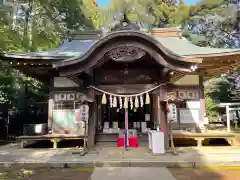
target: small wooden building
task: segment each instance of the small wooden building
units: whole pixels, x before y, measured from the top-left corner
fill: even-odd
[[[88,147],[93,147],[95,143],[97,134],[115,134],[125,126],[124,122],[125,116],[122,109],[128,108],[128,129],[136,129],[141,134],[146,133],[148,128],[155,128],[157,124],[166,134],[168,130],[167,116],[174,121],[173,124],[175,129],[192,128],[198,127],[204,123],[205,107],[203,87],[203,82],[205,78],[217,76],[238,64],[240,59],[240,49],[224,49],[204,48],[193,45],[181,35],[181,31],[176,28],[141,29],[136,25],[130,22],[122,22],[107,32],[97,31],[83,31],[66,40],[56,49],[43,52],[9,53],[0,53],[1,60],[29,75],[49,85],[49,106],[48,125],[49,133],[55,134],[76,134],[80,133],[72,120],[74,119],[74,112],[77,108],[75,101],[89,99],[88,140]],[[169,108],[169,114],[166,109],[167,104]],[[176,101],[179,97],[182,101]]]

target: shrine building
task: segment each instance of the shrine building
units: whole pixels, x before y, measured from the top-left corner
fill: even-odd
[[[193,44],[183,37],[180,30],[176,28],[165,28],[141,29],[133,23],[125,24],[119,24],[108,31],[83,31],[75,34],[60,45],[55,49],[44,52],[7,52],[0,55],[1,60],[28,75],[35,78],[49,86],[48,117],[45,121],[48,125],[48,133],[52,135],[82,135],[83,131],[76,119],[75,112],[82,103],[86,102],[89,106],[89,115],[85,117],[88,123],[88,130],[87,144],[89,148],[103,141],[115,141],[118,133],[127,125],[129,130],[133,129],[139,134],[144,136],[150,129],[154,129],[159,126],[166,136],[168,131],[168,120],[172,120],[173,129],[182,129],[191,128],[195,131],[201,131],[199,127],[207,123],[205,119],[205,106],[203,81],[209,78],[220,75],[238,64],[240,59],[240,49],[219,49],[207,47],[199,47]],[[127,111],[127,123],[126,120],[126,109]]]

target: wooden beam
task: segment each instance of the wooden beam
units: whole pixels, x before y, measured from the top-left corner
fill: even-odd
[[[125,68],[127,69],[122,69],[118,70],[114,69],[104,70],[106,69],[100,69],[94,72],[98,75],[96,76],[106,76],[110,74],[115,75],[124,75],[129,76],[130,74],[134,75],[138,75],[143,74],[155,76],[162,75],[166,75],[166,73],[170,70],[167,68],[162,68],[164,69],[159,68],[153,69],[144,69],[144,66],[143,68],[129,69]]]
[[[146,84],[157,82],[157,83],[164,82],[168,79],[167,74],[168,71],[164,70],[163,73],[161,69],[128,69],[114,70],[116,69],[107,70],[99,69],[98,71],[94,72],[96,75],[94,80],[95,82],[95,84],[130,84],[137,83]]]
[[[32,66],[34,67],[28,66],[23,66],[19,67],[15,67],[15,69],[17,69],[23,73],[40,81],[44,83],[50,84],[48,83],[50,83],[50,79],[55,76],[58,76],[58,72],[54,69],[50,67],[40,67]]]
[[[205,71],[208,75],[220,75],[220,74],[232,69],[235,69],[233,68],[238,67],[238,63],[234,63],[236,64],[230,64],[232,65],[225,66],[218,68]]]
[[[224,68],[229,68],[227,67],[232,66],[237,64],[239,63],[233,62],[235,63],[230,63],[226,64],[222,65],[224,64],[221,64],[217,66],[213,66],[207,67],[207,70],[211,70],[210,71]],[[200,69],[206,69],[204,67],[200,67]]]
[[[87,74],[87,75],[92,77],[93,75],[93,69],[89,69],[84,72]]]
[[[170,77],[170,82],[173,83],[180,79],[184,76],[186,75],[186,73],[176,72],[175,71],[172,77]]]
[[[52,58],[46,59],[38,58],[38,60],[35,56],[35,58],[31,57],[27,57],[27,58],[23,56],[18,56],[16,57],[1,57],[2,60],[8,63],[12,62],[10,63],[13,65],[20,66],[24,64],[25,65],[29,65],[33,64],[38,65],[38,64],[47,65],[51,65],[51,67],[54,62],[58,62],[67,58],[54,59]]]
[[[200,69],[212,69],[219,68],[223,66],[228,66],[229,64],[233,64],[231,63],[218,63],[216,64],[204,64],[199,66]]]
[[[67,76],[67,77],[76,83],[80,86],[84,85],[83,84],[83,80],[82,80],[76,75],[69,75],[71,76]]]
[[[118,94],[133,94],[142,92],[150,89],[156,86],[155,84],[120,84],[118,85],[103,85],[95,86],[98,88],[105,91]],[[100,94],[102,94],[103,93],[98,93]],[[95,92],[97,93],[99,92]]]
[[[80,92],[85,93],[87,92],[87,88],[86,88],[82,86],[78,87],[50,87],[50,91],[55,92],[67,91],[72,92],[72,91],[76,92]]]
[[[168,84],[167,87],[169,89],[180,89],[178,88],[183,89],[199,89],[199,85],[182,85]]]
[[[200,66],[205,66],[209,64],[213,64],[217,66],[220,64],[226,64],[235,63],[239,61],[240,59],[240,58],[239,54],[233,54],[231,55],[224,56],[208,57],[204,57],[203,62]]]

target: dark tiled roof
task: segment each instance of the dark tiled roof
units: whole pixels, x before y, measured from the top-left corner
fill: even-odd
[[[65,40],[59,47],[54,50],[50,51],[40,52],[34,52],[14,53],[6,53],[2,55],[5,57],[15,58],[24,59],[59,59],[61,60],[70,58],[78,56],[80,56],[88,51],[92,46],[94,44],[98,41],[96,40],[73,40],[71,41]]]

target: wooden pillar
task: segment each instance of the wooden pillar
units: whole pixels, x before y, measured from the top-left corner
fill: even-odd
[[[203,77],[200,73],[199,78],[199,91],[200,107],[200,111],[199,115],[200,113],[199,119],[200,117],[200,121],[203,125],[204,121],[204,118],[206,115],[205,101],[204,94]]]
[[[159,95],[157,97],[157,117],[155,118],[157,118],[156,122],[159,127],[160,127],[160,123],[162,122],[160,122],[161,116],[161,103],[160,105],[161,99]]]
[[[129,138],[128,133],[128,108],[125,108],[125,117],[124,122],[125,120],[125,125],[124,140],[124,147],[127,148],[128,148],[129,144],[128,143],[128,136]]]
[[[165,149],[169,149],[169,135],[168,124],[166,110],[166,104],[165,102],[161,102],[160,115],[160,122],[161,130],[164,134],[164,137]]]
[[[156,94],[155,92],[153,95],[152,110],[153,115],[152,113],[153,121],[154,125],[158,126],[159,128],[160,126],[160,100],[159,93]]]
[[[177,118],[178,129],[181,129],[181,125],[180,112],[180,101],[181,100],[177,100],[175,104],[176,104],[176,108]],[[179,97],[179,91],[177,91],[176,94],[176,98],[178,99]]]
[[[54,97],[53,97],[54,95],[52,91],[52,89],[54,86],[54,79],[53,77],[50,81],[49,95],[48,104],[48,133],[52,133],[53,129],[52,130],[53,126],[52,128],[53,124],[53,111],[54,101]]]
[[[159,115],[160,121],[159,119],[161,130],[164,134],[164,137],[165,149],[169,149],[169,132],[168,128],[167,113],[167,109],[166,105],[168,104],[162,100],[164,99],[166,95],[166,91],[165,88],[160,88],[159,95],[159,100],[160,98],[159,105],[159,109],[158,107]]]
[[[227,132],[231,132],[230,118],[230,112],[229,105],[227,105],[226,108],[227,124]]]
[[[89,149],[93,148],[95,144],[96,128],[97,124],[96,119],[97,108],[97,104],[95,98],[95,91],[93,89],[89,89],[88,91],[88,95],[90,98],[94,100],[94,102],[90,104],[89,105],[89,111],[88,128],[88,133],[87,144],[87,148]]]
[[[49,95],[48,106],[48,133],[52,133],[52,129],[53,127],[52,128],[53,122],[53,111],[54,101],[52,97],[50,96]]]

